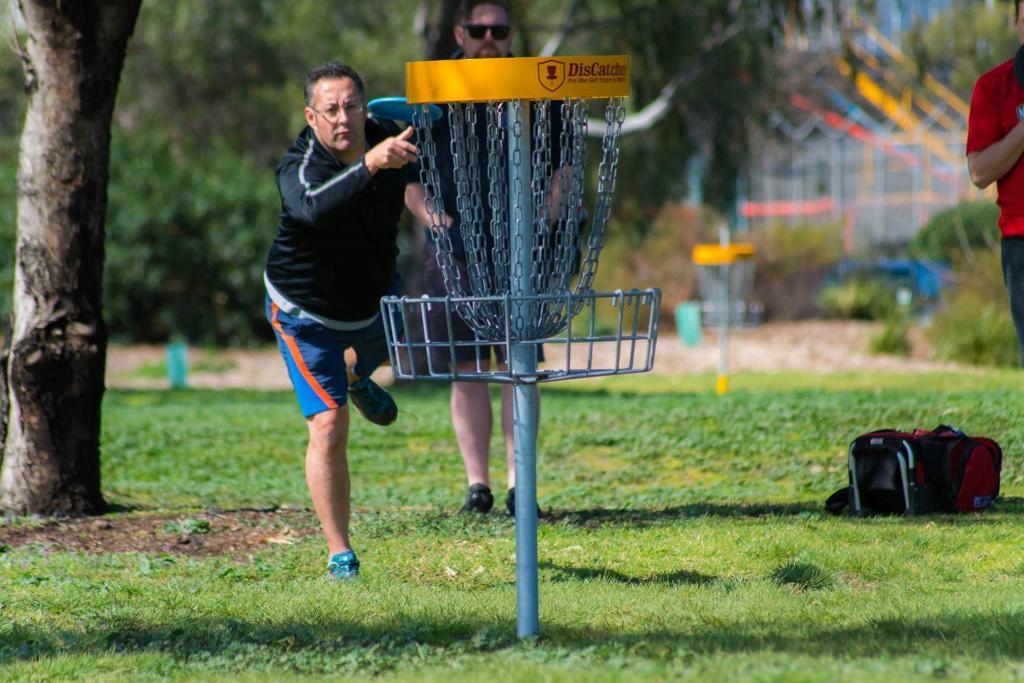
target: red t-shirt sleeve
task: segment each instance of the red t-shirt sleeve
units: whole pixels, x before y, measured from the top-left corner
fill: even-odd
[[[983,150],[1002,139],[1004,135],[1000,121],[1000,104],[998,90],[993,87],[997,81],[989,74],[985,74],[976,82],[972,95],[968,119],[968,131],[966,147],[967,154]]]

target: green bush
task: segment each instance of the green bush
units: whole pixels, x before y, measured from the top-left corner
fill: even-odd
[[[944,299],[944,308],[935,318],[927,333],[935,349],[936,356],[941,359],[982,365],[1015,366],[1020,363],[1020,353],[1010,312],[1005,287],[1002,280],[999,252],[987,250],[976,253],[972,262],[958,262],[954,272],[957,288]]]
[[[999,208],[991,202],[963,202],[956,206],[935,214],[917,234],[911,246],[911,251],[918,257],[936,261],[951,262],[966,251],[979,249],[983,251],[991,250],[999,241],[1000,235],[997,223],[999,215]]]
[[[764,304],[766,317],[775,320],[789,320],[811,317],[817,313],[816,295],[826,274],[841,258],[841,226],[832,223],[791,225],[777,223],[751,231],[748,239],[756,244],[754,293],[751,298]]]
[[[104,277],[104,314],[112,339],[124,342],[162,342],[174,336],[184,338],[194,344],[247,345],[271,339],[264,316],[262,274],[266,252],[275,232],[280,207],[272,170],[256,167],[234,152],[220,147],[189,153],[187,162],[158,136],[117,130],[112,141]],[[16,154],[0,155],[0,321],[10,313],[16,239]]]
[[[874,354],[900,356],[904,357],[908,355],[911,347],[908,337],[909,324],[903,316],[895,315],[887,318],[881,331],[869,340],[869,351]]]
[[[857,320],[886,320],[895,313],[897,305],[894,293],[887,283],[881,279],[865,277],[854,277],[843,282],[831,285],[822,290],[819,299],[820,308],[827,316]]]
[[[280,208],[272,170],[255,167],[237,153],[222,147],[190,152],[185,160],[162,138],[150,134],[116,131],[113,139],[106,242],[107,256],[104,278],[104,312],[112,337],[123,341],[161,342],[173,337],[185,338],[193,344],[244,345],[270,338],[264,318],[262,274],[266,251],[273,237]]]

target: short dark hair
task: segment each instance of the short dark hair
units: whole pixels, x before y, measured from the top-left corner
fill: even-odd
[[[350,78],[356,85],[361,97],[365,100],[365,91],[362,79],[354,69],[339,61],[335,60],[323,64],[313,69],[307,74],[304,85],[305,105],[312,107],[314,100],[314,90],[316,83],[323,79]]]
[[[476,7],[482,5],[494,5],[502,8],[511,22],[511,10],[507,0],[462,0],[457,11],[457,22],[461,24],[468,21]]]

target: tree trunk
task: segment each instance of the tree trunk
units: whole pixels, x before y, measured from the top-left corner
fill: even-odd
[[[105,507],[100,488],[99,436],[107,335],[100,308],[111,118],[128,39],[133,31],[141,0],[19,0],[27,31],[26,82],[29,98],[21,140],[18,176],[18,225],[13,324],[6,364],[6,421],[0,472],[0,510],[13,514],[78,515],[101,512]]]

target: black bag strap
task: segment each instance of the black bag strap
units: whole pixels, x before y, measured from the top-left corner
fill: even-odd
[[[844,509],[848,506],[849,500],[850,486],[846,486],[838,490],[830,496],[825,503],[825,508],[827,512],[836,515],[842,514]]]

